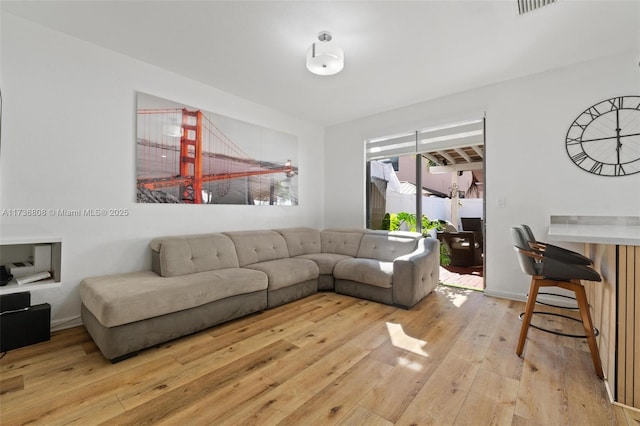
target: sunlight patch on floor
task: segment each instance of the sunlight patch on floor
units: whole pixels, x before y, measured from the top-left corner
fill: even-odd
[[[422,364],[419,363],[415,361],[413,361],[403,357],[399,357],[401,358],[398,358],[398,365],[402,366],[411,370],[418,372],[422,370],[423,368]]]
[[[468,300],[468,296],[472,290],[453,287],[439,286],[438,290],[455,306],[459,308]]]
[[[461,294],[456,294],[452,296],[451,302],[458,308],[459,308],[467,301],[468,297],[467,295]]]
[[[427,342],[407,335],[400,324],[391,323],[387,322],[386,324],[392,345],[396,347],[427,358],[430,355],[423,349],[427,346]]]

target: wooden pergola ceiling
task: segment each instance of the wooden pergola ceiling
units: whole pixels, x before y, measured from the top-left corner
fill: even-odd
[[[429,161],[429,173],[435,174],[442,173],[464,171],[482,170],[484,157],[484,144],[470,145],[436,150],[422,153],[422,156]]]

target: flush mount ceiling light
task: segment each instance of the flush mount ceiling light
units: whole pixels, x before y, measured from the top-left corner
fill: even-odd
[[[331,43],[332,36],[329,32],[323,31],[318,36],[319,43],[313,43],[307,51],[306,67],[311,72],[318,75],[332,75],[341,71],[344,66],[344,54],[343,49]]]

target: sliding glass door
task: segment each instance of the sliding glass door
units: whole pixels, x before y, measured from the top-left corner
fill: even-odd
[[[484,216],[482,202],[461,201],[462,198],[483,198],[484,136],[484,117],[366,140],[367,186],[366,225],[373,229],[387,229],[389,216],[406,214],[418,217],[426,216],[429,221],[437,220],[449,222],[456,228],[460,228],[460,215]],[[422,220],[415,220],[416,231],[421,231]]]

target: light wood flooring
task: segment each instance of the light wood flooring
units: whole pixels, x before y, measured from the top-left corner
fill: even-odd
[[[142,352],[137,356],[113,365],[103,358],[82,326],[53,334],[51,341],[8,352],[0,362],[0,422],[3,426],[23,424],[134,425],[150,424],[209,425],[433,425],[639,425],[640,415],[609,404],[604,385],[596,376],[584,341],[565,338],[531,330],[522,360],[514,354],[520,323],[517,317],[524,303],[491,298],[479,292],[441,286],[410,311],[330,293],[320,293],[286,305],[222,325]]]

